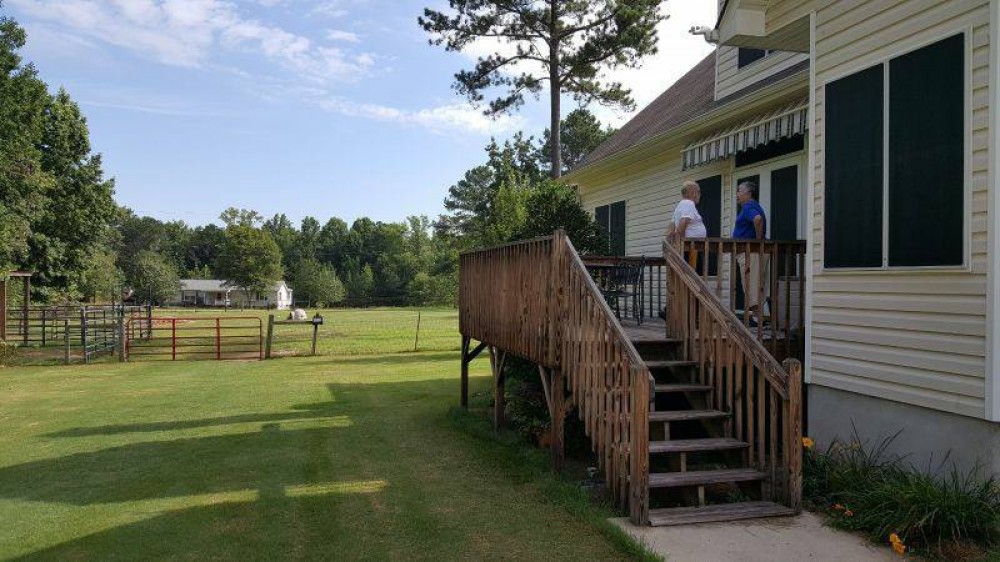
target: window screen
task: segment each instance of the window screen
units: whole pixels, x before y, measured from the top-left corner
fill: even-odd
[[[768,52],[762,49],[746,48],[740,47],[738,50],[738,56],[737,58],[738,68],[741,68],[767,56]]]
[[[883,66],[879,65],[827,84],[825,91],[825,180],[823,192],[824,202],[824,261],[826,267],[882,267],[883,183]]]
[[[889,64],[889,162],[888,256],[890,266],[922,266],[959,265],[963,263],[964,217],[964,36],[958,35],[892,60]]]

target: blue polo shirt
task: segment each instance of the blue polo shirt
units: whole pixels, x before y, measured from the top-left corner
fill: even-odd
[[[754,220],[756,216],[761,216],[763,220],[763,231],[765,239],[767,235],[767,221],[763,210],[759,203],[755,200],[751,200],[743,204],[740,212],[736,219],[732,235],[736,239],[756,239],[756,231],[754,227]]]

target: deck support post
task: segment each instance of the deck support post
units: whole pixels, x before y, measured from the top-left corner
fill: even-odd
[[[786,359],[782,365],[788,374],[788,393],[787,410],[784,416],[786,427],[787,449],[786,456],[787,480],[786,489],[788,505],[797,512],[801,512],[802,486],[803,444],[802,425],[802,365],[797,359]]]
[[[462,408],[468,409],[468,367],[472,360],[476,358],[487,346],[485,343],[481,343],[470,351],[471,343],[471,337],[462,335],[461,362],[461,387],[460,402]]]
[[[504,368],[507,356],[506,351],[501,350],[493,346],[489,346],[491,366],[494,382],[494,430],[497,431],[505,424],[504,416],[505,408],[505,375]]]
[[[539,372],[547,407],[550,417],[550,445],[552,460],[552,468],[555,473],[561,472],[564,458],[564,430],[565,408],[564,389],[565,385],[564,378],[561,370],[538,365]]]

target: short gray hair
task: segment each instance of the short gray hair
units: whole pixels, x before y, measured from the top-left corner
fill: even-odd
[[[700,190],[700,187],[698,183],[693,181],[687,181],[683,185],[681,191],[682,197],[688,198],[692,194],[692,190],[696,189]]]
[[[756,199],[757,197],[757,186],[754,182],[750,181],[745,181],[740,183],[737,187],[737,191],[743,190],[749,194]]]

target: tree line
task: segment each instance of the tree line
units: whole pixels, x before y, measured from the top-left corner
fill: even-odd
[[[100,156],[91,150],[86,118],[66,90],[51,93],[33,66],[20,58],[27,34],[12,18],[0,17],[0,178],[0,271],[32,270],[35,300],[46,302],[117,299],[129,293],[142,302],[167,302],[177,294],[181,278],[221,279],[246,291],[262,291],[283,277],[293,287],[296,301],[313,305],[407,305],[452,304],[457,301],[459,252],[549,233],[563,227],[580,250],[598,252],[607,250],[607,234],[582,208],[573,189],[549,178],[552,135],[547,129],[537,139],[520,132],[502,143],[492,139],[485,149],[485,159],[449,188],[444,203],[446,212],[435,220],[416,215],[399,222],[381,222],[363,216],[350,224],[339,218],[306,217],[297,224],[281,213],[266,217],[255,210],[229,208],[220,213],[220,224],[192,225],[142,216],[114,203],[114,180],[105,177]],[[568,114],[559,127],[561,166],[571,167],[612,133],[590,113],[582,108]]]

